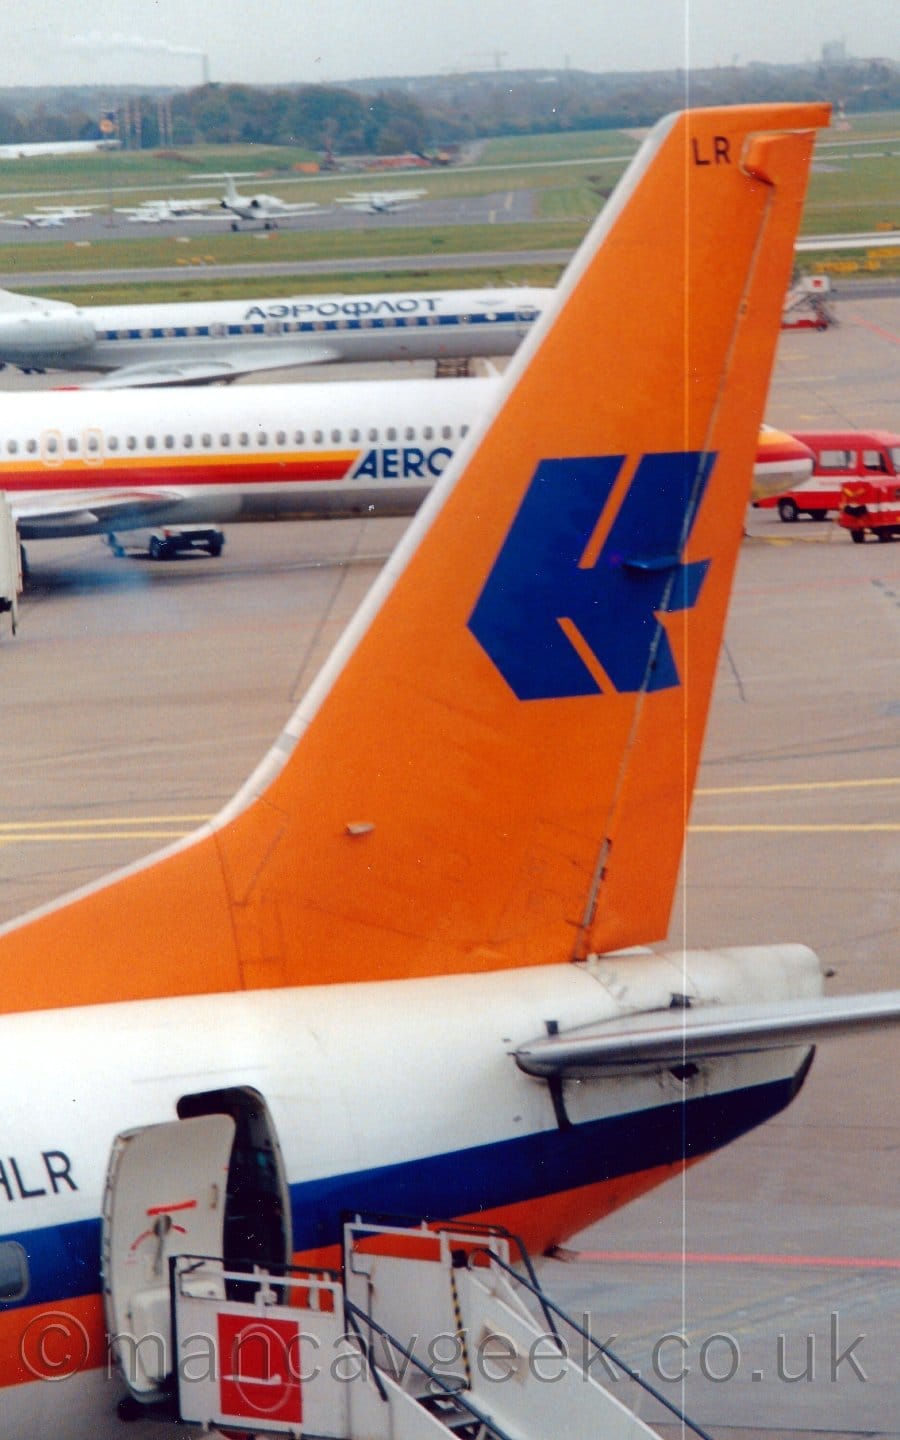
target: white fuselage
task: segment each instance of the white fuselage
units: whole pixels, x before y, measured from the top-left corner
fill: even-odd
[[[716,1147],[789,1101],[807,1053],[798,1047],[707,1062],[688,1078],[667,1071],[563,1083],[564,1124],[545,1083],[521,1073],[510,1052],[544,1033],[549,1019],[563,1029],[615,1016],[621,1006],[657,1007],[686,982],[682,959],[643,954],[482,975],[190,997],[9,1016],[0,1020],[0,1048],[8,1105],[0,1157],[0,1246],[22,1247],[25,1291],[6,1304],[0,1322],[2,1348],[62,1383],[30,1383],[29,1365],[14,1384],[8,1368],[0,1395],[0,1424],[5,1435],[35,1435],[34,1424],[51,1424],[69,1440],[105,1440],[122,1387],[107,1371],[99,1295],[104,1176],[116,1134],[176,1120],[176,1108],[190,1098],[248,1086],[264,1100],[283,1157],[295,1257],[321,1256],[338,1244],[342,1211],[507,1218],[532,1246],[542,1248],[565,1237],[552,1203],[561,1192],[580,1196],[568,1224],[581,1226],[648,1186],[645,1175]],[[722,999],[815,993],[821,985],[810,956],[793,950],[748,974],[745,956],[686,956],[693,993]],[[190,1187],[174,1166],[148,1182],[137,1215],[177,1202],[180,1228],[171,1244],[191,1254]],[[134,1255],[155,1242],[136,1233]],[[35,1346],[42,1324],[49,1335],[42,1351]]]
[[[263,358],[269,368],[327,361],[367,361],[503,355],[511,353],[553,295],[551,290],[511,289],[503,290],[294,297],[258,300],[85,307],[42,301],[0,305],[0,360],[23,368],[112,371],[126,367],[228,361],[238,357],[236,373],[257,368]]]
[[[350,514],[411,514],[442,472],[467,432],[486,410],[499,382],[492,379],[359,382],[168,390],[164,402],[151,391],[74,392],[0,396],[0,491],[6,492],[24,540],[101,533],[153,525]]]

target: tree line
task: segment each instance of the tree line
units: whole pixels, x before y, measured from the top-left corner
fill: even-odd
[[[595,74],[571,70],[474,73],[351,82],[341,86],[309,85],[262,87],[237,84],[209,84],[190,90],[123,91],[119,96],[88,87],[51,90],[0,91],[0,143],[97,138],[101,112],[109,107],[118,110],[121,134],[147,150],[168,142],[175,145],[252,143],[300,147],[320,155],[416,153],[485,136],[645,126],[671,110],[686,106],[771,101],[830,100],[843,103],[847,113],[900,108],[900,68],[890,62],[849,60],[837,65],[751,65],[694,71]]]

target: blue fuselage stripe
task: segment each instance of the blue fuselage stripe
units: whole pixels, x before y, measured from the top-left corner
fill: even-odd
[[[636,1113],[584,1123],[411,1161],[292,1184],[290,1189],[295,1253],[340,1242],[343,1213],[350,1211],[392,1213],[416,1217],[445,1218],[493,1210],[695,1158],[716,1149],[783,1109],[798,1090],[809,1066],[807,1061],[796,1075],[756,1087],[665,1105]],[[28,1257],[31,1287],[21,1300],[0,1304],[0,1311],[49,1302],[58,1302],[99,1291],[101,1224],[100,1218],[4,1235],[22,1245]]]
[[[194,327],[178,326],[102,330],[96,338],[106,343],[192,338],[197,339],[217,339],[255,335],[275,336],[281,334],[302,335],[360,331],[368,329],[402,328],[415,327],[436,323],[440,327],[458,327],[463,325],[496,326],[515,324],[530,324],[537,314],[519,315],[513,311],[489,315],[484,314],[398,317],[361,319],[345,317],[330,320],[292,321],[272,321],[274,328],[270,331],[264,323],[254,322],[206,324]]]

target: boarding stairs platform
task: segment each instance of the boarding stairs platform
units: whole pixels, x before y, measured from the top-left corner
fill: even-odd
[[[710,1440],[681,1411],[602,1346],[542,1292],[523,1245],[500,1228],[462,1225],[409,1225],[357,1216],[345,1223],[342,1273],[285,1267],[277,1273],[252,1269],[223,1270],[222,1261],[191,1255],[172,1256],[170,1270],[175,1352],[180,1358],[171,1418],[231,1436],[289,1436],[296,1440],[475,1440],[649,1440],[658,1434],[602,1380],[628,1379],[642,1388],[638,1408],[662,1407],[702,1440]]]
[[[782,329],[807,329],[824,330],[837,323],[831,301],[830,279],[824,275],[799,275],[794,278],[788,291],[782,315]]]

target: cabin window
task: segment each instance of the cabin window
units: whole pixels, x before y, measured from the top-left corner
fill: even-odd
[[[135,435],[128,435],[126,438],[126,448],[130,451],[135,451],[137,443]]]
[[[77,437],[71,436],[66,439],[66,448],[69,453],[77,453],[78,449],[78,441]]]
[[[386,431],[386,439],[390,442],[396,442],[397,436],[397,429],[393,426],[389,426]]]
[[[448,425],[444,425],[441,430],[441,437],[446,440],[452,438],[453,432],[452,426]]]
[[[149,339],[153,338],[153,332],[151,328],[145,328],[140,331],[140,338],[145,339]]]
[[[250,437],[248,432],[239,432],[238,441],[239,446],[246,448],[249,444]]]
[[[47,453],[55,455],[58,451],[58,440],[56,436],[52,435],[48,435],[46,438],[46,449]]]
[[[193,446],[193,438],[192,434],[184,434],[182,444],[184,449],[191,449]]]
[[[350,443],[359,443],[361,438],[361,431],[356,427],[352,427],[348,433],[348,439]]]
[[[163,443],[165,448],[170,450],[174,448],[175,443],[174,436],[170,434],[165,435]]]
[[[209,335],[215,337],[221,337],[227,335],[227,328],[222,322],[214,322],[209,327]]]
[[[14,439],[8,439],[6,447],[7,453],[14,455],[18,453],[18,442]]]
[[[371,427],[368,432],[368,441],[371,443],[377,443],[379,438],[379,433],[377,427]]]
[[[286,431],[280,430],[275,433],[275,444],[282,445],[286,444],[287,438]]]
[[[276,320],[269,319],[265,322],[264,329],[265,333],[271,335],[276,335],[281,333],[281,324]]]
[[[406,441],[413,441],[416,437],[416,432],[415,427],[407,426],[404,432],[404,437]]]
[[[231,443],[231,437],[229,433],[224,433],[220,435],[220,444],[222,448],[228,448]]]
[[[156,437],[152,435],[145,436],[145,448],[148,450],[154,450],[156,447]]]
[[[324,434],[322,430],[315,430],[313,433],[313,443],[317,445],[322,445],[324,438]]]
[[[201,444],[203,448],[211,448],[212,444],[212,435],[208,432],[201,435]]]
[[[820,451],[818,455],[818,469],[823,470],[838,470],[847,469],[855,465],[857,455],[853,451],[842,449],[830,449]]]
[[[460,436],[464,437],[468,434],[469,430],[468,424],[463,424],[460,428]]]
[[[119,440],[117,436],[109,436],[106,442],[107,450],[111,452],[117,451],[119,447]]]
[[[305,432],[302,430],[298,430],[294,432],[294,443],[301,446],[305,444]]]
[[[95,434],[90,434],[87,439],[87,450],[95,454],[99,449],[99,437]]]
[[[883,456],[879,450],[867,449],[862,452],[863,466],[868,471],[886,473],[887,467]]]
[[[427,424],[423,429],[423,440],[430,440],[434,438],[434,428]]]
[[[33,437],[26,441],[26,451],[30,454],[34,454],[38,451],[38,446],[37,442]]]
[[[331,442],[338,444],[342,442],[342,431],[337,428],[331,430]]]
[[[0,1302],[9,1302],[19,1300],[25,1296],[29,1287],[29,1276],[27,1256],[23,1247],[18,1242],[9,1241],[0,1243]]]
[[[261,430],[257,432],[257,442],[259,446],[266,446],[268,443],[268,436],[267,431]]]
[[[900,472],[900,447],[891,447],[889,452],[891,457],[891,461],[895,472]]]

